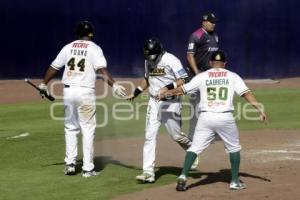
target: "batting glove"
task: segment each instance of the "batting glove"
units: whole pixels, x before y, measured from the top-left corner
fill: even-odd
[[[40,83],[38,87],[40,90],[40,94],[43,98],[45,95],[45,94],[49,95],[50,94],[46,85],[47,84],[42,83],[41,84]]]
[[[113,89],[113,93],[121,98],[124,98],[126,95],[126,89],[122,86],[116,83],[115,84],[114,83],[112,87]]]

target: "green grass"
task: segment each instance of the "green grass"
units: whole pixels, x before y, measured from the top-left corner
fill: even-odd
[[[155,184],[145,185],[136,184],[134,177],[141,172],[140,166],[127,166],[117,161],[114,161],[107,158],[96,158],[96,165],[102,169],[102,174],[98,177],[88,179],[84,179],[79,175],[72,177],[65,177],[62,172],[63,168],[64,144],[63,121],[58,121],[52,120],[49,114],[51,103],[42,100],[41,102],[9,105],[0,105],[0,147],[1,151],[0,156],[0,199],[11,200],[15,200],[19,199],[26,200],[43,199],[47,200],[74,199],[84,199],[88,200],[97,199],[110,199],[121,194],[128,193],[173,182],[180,169],[172,168],[161,168],[159,178]],[[256,90],[254,92],[258,99],[263,102],[270,117],[270,123],[266,126],[257,121],[247,121],[243,118],[237,121],[239,128],[243,130],[270,129],[300,129],[300,107],[298,104],[300,97],[300,89],[287,89],[273,90],[269,89],[267,90]],[[136,120],[136,114],[132,114],[133,119],[129,120],[113,120],[112,115],[113,111],[112,106],[119,101],[111,98],[98,101],[101,103],[108,105],[108,124],[104,127],[97,128],[96,136],[96,140],[111,138],[144,137],[144,126],[146,109],[145,105],[139,112],[140,117]],[[103,107],[98,106],[98,122],[101,123],[105,116],[103,116]],[[63,117],[63,109],[61,105],[55,108],[55,116]],[[25,132],[31,133],[28,137],[12,139],[8,137],[18,135]],[[148,101],[139,99],[133,105],[135,109],[138,103],[147,102]],[[118,113],[119,117],[132,115],[128,113]],[[188,122],[184,121],[183,129],[186,131]],[[188,115],[188,110],[184,109],[183,116]],[[245,102],[237,97],[237,102]],[[122,109],[131,109],[128,106]],[[134,108],[131,112],[136,112]],[[165,132],[164,128],[160,132]]]
[[[253,92],[256,96],[258,100],[262,102],[268,115],[269,119],[269,123],[267,126],[263,124],[258,121],[245,120],[245,118],[243,118],[237,122],[240,129],[243,130],[268,129],[300,129],[300,108],[299,104],[300,96],[300,89],[261,89]],[[256,112],[248,116],[257,116]],[[237,98],[237,102],[241,102],[241,98]]]

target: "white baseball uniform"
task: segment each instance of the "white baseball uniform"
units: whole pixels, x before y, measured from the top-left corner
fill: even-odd
[[[65,131],[66,151],[65,162],[67,165],[72,164],[76,164],[77,150],[77,137],[81,128],[82,133],[83,157],[83,165],[82,169],[86,171],[90,171],[94,169],[94,164],[93,160],[94,150],[93,143],[96,125],[95,87],[96,75],[96,71],[107,66],[106,60],[100,47],[91,41],[83,40],[77,40],[65,45],[50,66],[59,71],[65,65],[62,81],[64,85],[65,126]]]
[[[165,52],[162,57],[157,66],[153,66],[149,61],[145,61],[145,78],[148,78],[149,87],[148,89],[150,97],[147,110],[146,122],[146,126],[145,141],[143,149],[143,171],[152,174],[154,177],[155,155],[156,143],[156,139],[161,123],[165,124],[168,132],[172,139],[181,145],[185,150],[191,145],[191,141],[181,132],[181,111],[182,107],[180,98],[175,98],[164,101],[158,101],[154,98],[158,95],[160,89],[167,85],[172,83],[181,78],[186,78],[187,74],[182,65],[179,59],[173,55],[167,52]]]
[[[233,103],[234,94],[236,93],[240,96],[249,91],[243,80],[237,74],[223,68],[212,68],[196,76],[188,83],[182,86],[185,93],[190,93],[200,89],[201,99],[199,105],[201,112],[197,124],[191,146],[188,150],[197,154],[200,154],[204,149],[208,147],[211,142],[217,133],[223,141],[227,152],[232,153],[237,152],[241,150],[238,131],[233,115],[234,108]]]

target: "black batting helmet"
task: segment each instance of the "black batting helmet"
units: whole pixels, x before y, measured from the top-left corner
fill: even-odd
[[[144,45],[144,57],[146,60],[155,61],[156,61],[157,58],[164,53],[163,47],[160,41],[156,38],[149,38],[151,39],[147,39]]]
[[[82,21],[78,23],[75,30],[77,36],[80,37],[84,37],[88,36],[89,37],[93,37],[94,32],[94,28],[93,24],[87,21]]]

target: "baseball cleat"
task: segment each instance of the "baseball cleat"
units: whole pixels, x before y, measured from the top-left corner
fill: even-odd
[[[93,170],[89,171],[83,171],[82,176],[85,178],[96,176],[97,176],[101,173],[99,172],[94,171],[96,170]]]
[[[65,165],[65,167],[64,174],[67,175],[75,175],[76,173],[75,168],[75,164],[68,164],[70,165]]]
[[[180,175],[177,180],[176,192],[177,191],[186,191],[188,189],[186,185],[187,181],[187,179],[185,175]]]
[[[144,183],[154,183],[155,181],[155,176],[152,174],[144,172],[143,174],[136,176],[136,180],[141,182]]]
[[[246,184],[244,183],[240,180],[237,182],[235,182],[231,181],[230,185],[230,189],[233,190],[238,190],[245,189],[246,188]]]
[[[198,166],[199,162],[199,158],[197,156],[194,162],[191,167],[191,170],[196,170]]]

